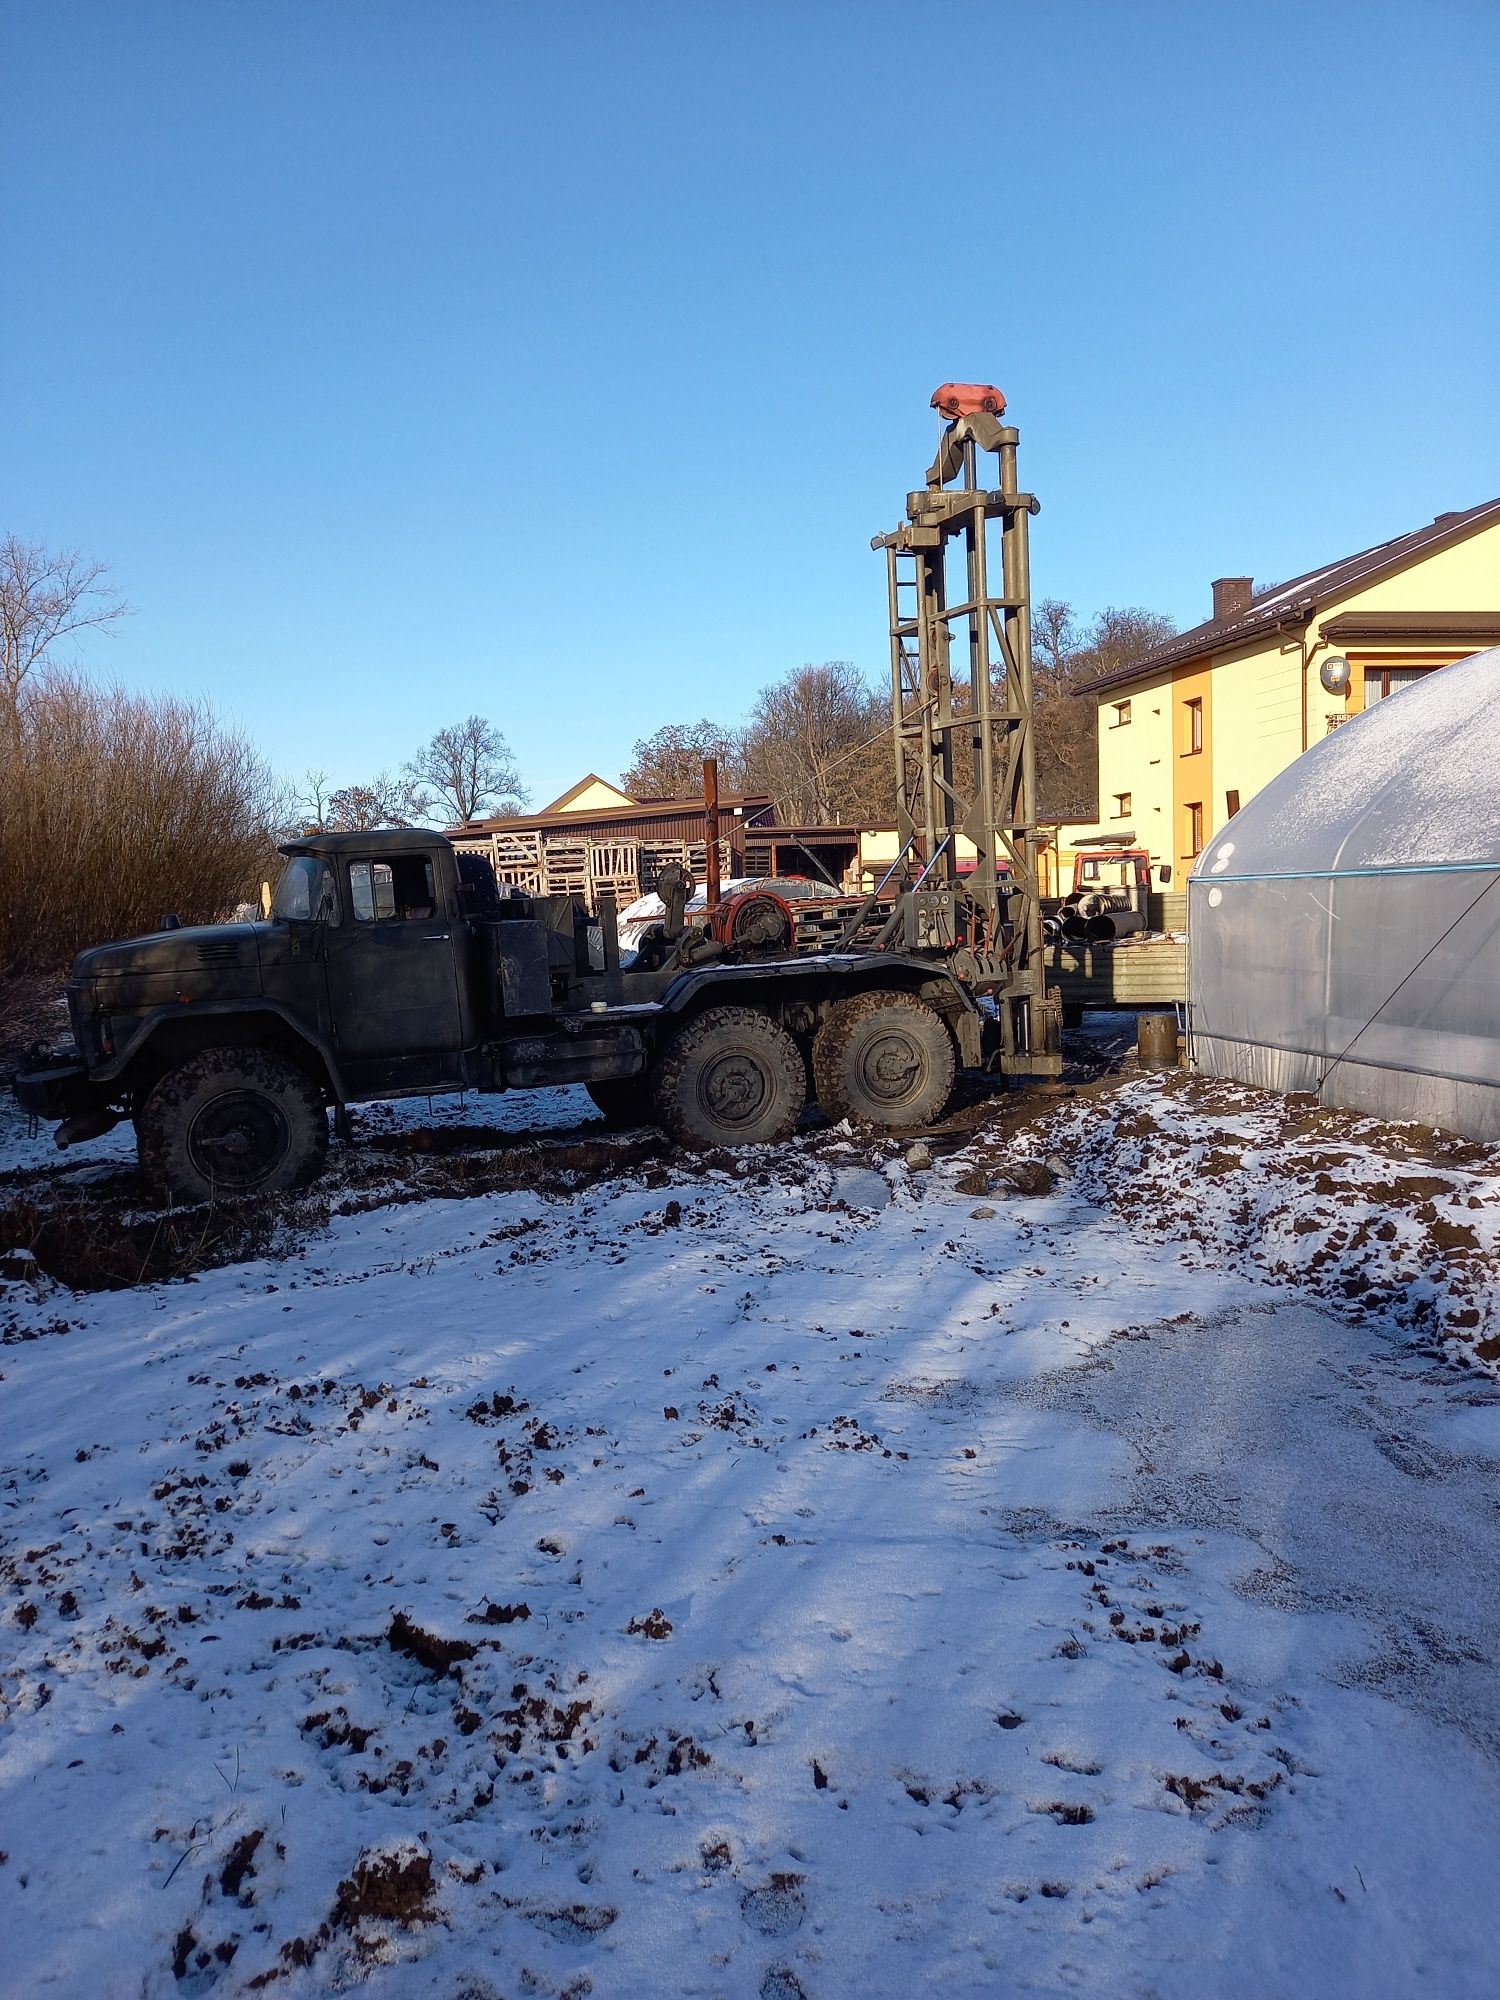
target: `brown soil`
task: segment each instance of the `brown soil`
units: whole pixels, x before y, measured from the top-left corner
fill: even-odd
[[[341,1883],[330,1921],[334,1928],[348,1928],[365,1919],[409,1924],[431,1920],[435,1914],[431,1906],[434,1888],[431,1857],[418,1851],[407,1856],[362,1852],[350,1877]]]
[[[665,1137],[652,1129],[613,1136],[589,1125],[570,1132],[513,1132],[491,1125],[431,1126],[402,1131],[383,1130],[377,1111],[363,1121],[356,1111],[356,1143],[333,1152],[329,1169],[314,1188],[276,1199],[229,1200],[185,1209],[159,1209],[133,1166],[121,1165],[80,1178],[88,1150],[70,1154],[55,1167],[0,1171],[0,1242],[26,1265],[17,1275],[40,1277],[85,1292],[169,1281],[289,1248],[326,1228],[331,1218],[407,1202],[524,1190],[562,1198],[617,1176],[636,1175],[650,1185],[667,1185],[676,1155]],[[1008,1086],[977,1074],[963,1076],[950,1115],[923,1135],[935,1154],[952,1153],[979,1140],[998,1157],[1011,1137],[1073,1098],[1110,1092],[1122,1080],[1107,1069],[1072,1065],[1067,1083]],[[747,1162],[735,1153],[697,1155],[693,1166],[746,1175]],[[657,1226],[682,1226],[681,1203],[668,1201]],[[771,1175],[758,1162],[747,1169],[750,1180],[766,1185]],[[872,1139],[872,1164],[880,1164],[890,1151]],[[988,1163],[975,1162],[976,1190]],[[809,1151],[821,1151],[816,1130]],[[1007,1176],[1020,1164],[1006,1160]]]
[[[246,1877],[254,1874],[254,1857],[264,1838],[264,1830],[256,1829],[241,1836],[233,1844],[220,1872],[220,1888],[225,1897],[239,1897]]]
[[[276,1199],[227,1200],[185,1209],[157,1210],[135,1169],[123,1166],[80,1183],[76,1169],[86,1156],[73,1155],[67,1167],[0,1172],[0,1245],[34,1259],[35,1273],[79,1291],[110,1290],[173,1280],[262,1255],[326,1228],[329,1219],[390,1204],[524,1189],[561,1196],[658,1162],[669,1151],[666,1139],[652,1131],[620,1138],[527,1140],[486,1128],[463,1127],[370,1140],[337,1156],[328,1174],[312,1189]],[[440,1141],[440,1150],[422,1151],[424,1135]]]
[[[627,1634],[644,1636],[653,1640],[664,1640],[670,1636],[674,1628],[659,1607],[653,1609],[644,1619],[632,1618],[626,1628]]]
[[[405,1613],[397,1612],[387,1633],[387,1642],[394,1651],[412,1657],[429,1670],[440,1675],[449,1673],[455,1664],[474,1657],[477,1650],[475,1643],[459,1639],[444,1639],[415,1624]]]
[[[1495,1150],[1429,1128],[1384,1124],[1345,1110],[1176,1072],[1122,1104],[1099,1101],[1097,1119],[1061,1118],[1017,1148],[1034,1156],[1051,1145],[1071,1164],[1078,1193],[1107,1207],[1147,1241],[1181,1244],[1191,1257],[1238,1260],[1267,1279],[1304,1288],[1355,1320],[1381,1319],[1424,1340],[1445,1339],[1456,1359],[1491,1363],[1500,1356],[1496,1327]],[[1006,1160],[986,1133],[968,1150],[975,1167],[1001,1173]],[[1252,1118],[1240,1131],[1225,1122]]]

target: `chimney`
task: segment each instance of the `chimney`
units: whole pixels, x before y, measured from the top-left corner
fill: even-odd
[[[1236,617],[1249,611],[1252,599],[1253,579],[1247,575],[1216,578],[1211,585],[1213,597],[1213,617],[1216,621]]]

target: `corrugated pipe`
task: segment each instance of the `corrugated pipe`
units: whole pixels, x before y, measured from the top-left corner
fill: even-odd
[[[1145,920],[1137,910],[1117,909],[1109,913],[1096,915],[1086,920],[1085,933],[1088,939],[1095,941],[1106,941],[1119,938],[1146,929]]]

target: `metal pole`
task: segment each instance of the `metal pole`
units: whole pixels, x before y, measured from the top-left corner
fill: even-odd
[[[888,597],[891,651],[891,675],[896,821],[897,839],[903,856],[915,831],[915,824],[911,809],[911,777],[908,770],[905,669],[905,642],[901,627],[903,623],[900,601],[901,580],[898,567],[899,557],[895,546],[887,546]]]
[[[954,826],[951,741],[952,701],[948,627],[944,615],[946,600],[943,545],[940,539],[935,549],[923,549],[917,554],[919,643],[922,677],[920,700],[924,778],[924,861],[937,859],[944,837]],[[954,871],[950,860],[942,879],[951,881]]]
[[[1041,1028],[1041,969],[1043,957],[1040,904],[1036,884],[1036,856],[1033,842],[1036,764],[1032,701],[1029,565],[1029,510],[1015,506],[1003,516],[1001,550],[1006,606],[1004,624],[1008,644],[1007,705],[1017,719],[1012,725],[1011,748],[1020,750],[1008,773],[1015,781],[1002,804],[1013,853],[1018,885],[1023,890],[1021,967],[1036,980],[1036,989],[1024,1002],[1030,1046],[1035,1053]],[[1011,428],[1003,433],[998,455],[1004,492],[1018,491],[1017,434]]]
[[[985,910],[992,929],[985,946],[992,952],[999,934],[994,748],[994,704],[990,645],[987,518],[982,499],[968,514],[965,530],[969,611],[970,699],[974,722],[972,742],[974,795],[968,830],[977,850],[977,865],[972,886]],[[965,486],[971,492],[979,488],[976,447],[972,438],[965,443]]]
[[[718,770],[717,758],[709,757],[703,761],[703,774],[706,832],[705,883],[707,913],[711,914],[720,901],[719,812]]]

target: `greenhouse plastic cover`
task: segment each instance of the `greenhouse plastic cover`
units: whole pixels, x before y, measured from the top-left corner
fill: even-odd
[[[1200,1070],[1283,1091],[1303,1091],[1381,1118],[1419,1120],[1484,1140],[1500,1136],[1500,647],[1441,669],[1356,716],[1308,751],[1253,798],[1202,854],[1189,881],[1189,1023],[1192,1055]]]

